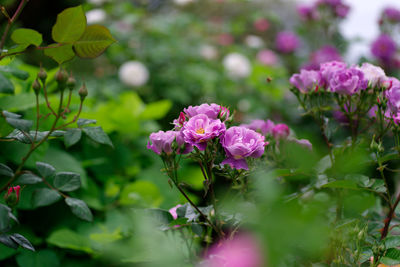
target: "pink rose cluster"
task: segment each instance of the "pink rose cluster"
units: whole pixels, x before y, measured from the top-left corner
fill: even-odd
[[[318,20],[322,18],[322,14],[325,14],[325,12],[319,12],[322,10],[328,10],[332,16],[339,18],[345,18],[350,10],[350,6],[346,4],[341,0],[317,0],[311,5],[300,5],[297,7],[297,11],[301,19],[308,21],[313,20]]]
[[[147,147],[160,155],[171,155],[172,153],[183,154],[190,153],[194,147],[200,151],[205,151],[210,141],[219,138],[219,142],[222,146],[226,154],[226,158],[222,163],[222,165],[228,164],[231,168],[242,169],[249,169],[245,159],[248,157],[258,158],[262,156],[264,152],[264,148],[267,143],[263,135],[255,131],[242,126],[236,126],[227,129],[225,123],[230,117],[230,112],[228,108],[213,103],[211,104],[202,104],[198,106],[190,106],[186,108],[180,114],[178,119],[174,120],[174,130],[165,132],[161,131],[151,134]]]
[[[331,61],[321,64],[319,70],[307,70],[303,69],[298,73],[294,74],[290,79],[290,83],[302,93],[307,93],[317,91],[321,87],[326,89],[327,91],[345,95],[354,95],[365,89],[369,86],[373,88],[381,85],[387,78],[382,68],[368,63],[364,63],[360,66],[352,66],[348,67],[346,63],[339,61]]]

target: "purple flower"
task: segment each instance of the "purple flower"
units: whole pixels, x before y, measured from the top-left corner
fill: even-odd
[[[400,20],[400,10],[397,9],[393,7],[388,7],[384,9],[383,13],[383,17],[392,22],[399,22]]]
[[[186,121],[185,113],[181,112],[178,118],[173,121],[173,125],[175,126],[175,129],[181,129]]]
[[[302,69],[299,74],[294,74],[290,79],[290,83],[294,86],[302,93],[307,93],[311,91],[316,89],[317,86],[321,86],[322,84],[322,79],[321,75],[319,71],[310,70],[306,70]]]
[[[331,62],[322,63],[320,67],[320,71],[322,78],[322,80],[325,86],[328,86],[331,78],[334,73],[340,70],[345,70],[347,67],[346,63],[339,61],[329,61]]]
[[[289,127],[285,124],[277,124],[272,130],[273,137],[276,139],[285,139],[289,136],[290,132],[290,131]]]
[[[381,86],[385,88],[386,90],[390,90],[393,87],[400,87],[400,82],[397,78],[393,77],[386,77],[386,79],[382,81],[381,82]]]
[[[187,115],[189,119],[199,114],[203,114],[207,115],[210,119],[217,119],[219,114],[221,110],[221,106],[214,103],[210,104],[205,103],[198,106],[188,106],[190,107],[184,109],[184,113]]]
[[[258,242],[251,235],[242,233],[236,236],[232,239],[227,239],[213,245],[209,250],[204,261],[199,264],[199,267],[256,267],[265,266],[263,263],[263,254],[260,246]]]
[[[301,19],[306,20],[314,20],[318,18],[316,11],[312,6],[302,5],[298,5],[297,8],[297,12]]]
[[[190,118],[188,122],[186,122],[181,131],[183,135],[185,142],[197,147],[201,151],[205,150],[207,145],[207,141],[216,137],[218,137],[225,132],[226,128],[224,123],[223,123],[218,119],[211,119],[205,114],[199,114]]]
[[[385,94],[386,97],[388,101],[387,103],[389,108],[393,114],[396,114],[400,112],[400,86],[396,85],[398,84],[393,84],[395,85],[392,85],[391,89],[386,91]]]
[[[150,134],[149,140],[150,138],[150,140],[147,145],[147,148],[152,150],[159,155],[164,152],[168,155],[172,153],[173,149],[172,145],[175,140],[178,147],[178,148],[176,152],[179,154],[186,154],[190,152],[192,148],[190,145],[186,144],[185,143],[183,137],[179,131],[168,131],[166,132],[162,131],[158,131],[160,132]],[[181,152],[181,148],[184,144],[185,148]]]
[[[264,136],[268,134],[272,134],[272,130],[275,125],[271,120],[266,120],[266,121],[258,119],[255,119],[257,120],[253,120],[250,124],[243,124],[240,126],[253,130],[257,132],[261,132]]]
[[[366,89],[368,85],[368,80],[365,79],[363,72],[355,68],[348,68],[350,69],[339,70],[333,73],[329,81],[329,88],[331,92],[335,92],[341,94],[352,95],[358,92],[358,91]]]
[[[396,52],[396,44],[392,38],[388,35],[384,34],[382,34],[372,43],[371,50],[372,54],[377,58],[385,62],[389,62]]]
[[[342,58],[338,50],[334,47],[330,45],[327,45],[322,47],[318,50],[310,54],[310,62],[306,65],[305,69],[319,70],[320,66],[320,64],[325,63],[331,61],[342,61]]]
[[[375,66],[369,63],[363,63],[361,67],[357,68],[361,71],[362,71],[366,79],[368,80],[371,87],[376,87],[377,85],[380,86],[381,82],[382,82],[387,79],[384,71],[381,67]]]
[[[179,205],[172,207],[174,208],[169,209],[169,212],[172,216],[175,221],[178,217],[177,213],[177,209],[183,205],[177,204]]]
[[[341,18],[345,18],[349,12],[350,11],[350,7],[348,5],[342,4],[340,4],[335,7],[335,12],[337,16]]]
[[[295,51],[299,46],[300,42],[298,36],[292,32],[286,31],[282,32],[281,32],[277,35],[275,44],[278,51],[282,53],[291,53]]]
[[[221,140],[222,147],[223,147],[226,153],[227,158],[221,163],[223,165],[228,164],[231,168],[248,170],[248,166],[246,160],[247,157],[257,158],[262,156],[264,152],[264,146],[268,144],[264,141],[265,137],[258,133],[253,130],[240,126],[235,126],[228,129],[225,133]]]

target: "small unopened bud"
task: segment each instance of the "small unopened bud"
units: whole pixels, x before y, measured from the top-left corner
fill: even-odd
[[[82,102],[88,94],[88,92],[85,84],[84,83],[80,89],[79,89],[78,93],[81,99]]]
[[[57,72],[55,77],[57,82],[60,84],[61,84],[65,85],[66,81],[67,83],[68,75],[64,69],[60,68]]]
[[[32,87],[36,95],[38,95],[40,91],[41,87],[40,83],[39,83],[38,79],[37,79],[33,82]]]
[[[5,195],[4,194],[4,198],[7,204],[8,205],[12,207],[18,204],[20,196],[20,187],[18,184],[17,186],[11,187],[9,187]]]
[[[72,90],[73,90],[76,84],[76,80],[75,79],[72,75],[68,77],[67,82],[66,84],[69,89]]]
[[[41,67],[39,73],[37,75],[38,78],[44,83],[47,78],[47,74],[45,70]]]

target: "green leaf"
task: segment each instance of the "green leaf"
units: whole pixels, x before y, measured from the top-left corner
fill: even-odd
[[[22,247],[29,250],[34,251],[36,251],[35,250],[31,243],[23,236],[17,233],[13,234],[10,237],[13,241]]]
[[[380,262],[386,265],[395,265],[400,263],[400,250],[393,248],[389,248],[391,249],[388,249],[384,257],[381,258]]]
[[[18,244],[17,244],[13,241],[9,235],[1,234],[0,237],[0,243],[2,243],[7,246],[11,248],[16,249],[18,248]]]
[[[385,247],[388,248],[392,248],[399,247],[400,245],[400,236],[390,236],[385,239]]]
[[[203,232],[203,228],[200,224],[194,223],[191,226],[191,228],[193,232],[194,233],[199,236],[202,236]]]
[[[14,174],[13,170],[6,165],[1,163],[0,164],[0,176],[12,177]]]
[[[20,175],[15,182],[17,184],[34,184],[42,182],[42,179],[34,174],[32,173],[25,173],[21,175]]]
[[[29,132],[30,128],[32,127],[33,123],[31,120],[18,119],[10,118],[6,118],[6,121],[13,127],[20,130],[25,132]]]
[[[6,66],[4,67],[0,66],[0,71],[4,73],[9,73],[15,77],[21,80],[25,80],[29,78],[29,73],[25,71],[18,69],[14,67]]]
[[[135,205],[151,206],[156,207],[161,204],[162,200],[163,200],[160,193],[158,187],[151,182],[147,181],[140,180],[135,182],[125,185],[120,195],[120,201],[119,199],[121,205]]]
[[[77,124],[80,127],[91,124],[96,124],[97,122],[96,120],[90,119],[78,119]]]
[[[12,33],[11,38],[15,43],[19,44],[23,44],[39,46],[42,42],[42,35],[38,32],[32,29],[20,28],[21,29],[17,29]]]
[[[321,186],[324,188],[337,188],[354,189],[360,189],[355,181],[349,180],[335,180],[337,181],[330,182]]]
[[[61,229],[52,233],[48,239],[47,238],[47,243],[62,248],[75,250],[79,251],[83,251],[88,253],[92,253],[93,251],[90,246],[90,240],[77,233],[72,231],[68,229]]]
[[[147,104],[144,110],[141,114],[140,117],[143,119],[157,119],[155,120],[161,119],[165,116],[172,106],[172,102],[169,100],[162,100],[158,101]]]
[[[35,106],[35,98],[34,94],[24,93],[20,93],[22,94],[14,95],[10,95],[4,96],[0,98],[0,109],[6,110],[17,111],[22,111],[31,108]],[[1,86],[1,77],[0,79],[0,88]]]
[[[0,261],[4,260],[16,254],[17,254],[17,250],[9,247],[7,246],[1,246],[0,244]]]
[[[81,182],[80,175],[76,173],[70,172],[61,172],[56,174],[54,181],[54,186],[58,189],[62,191],[68,192],[73,191],[77,189],[81,186]]]
[[[36,207],[48,206],[60,200],[61,198],[60,194],[56,191],[51,189],[45,188],[36,189],[32,197],[33,206]]]
[[[190,222],[195,221],[199,216],[199,215],[192,206],[188,203],[186,203],[186,204],[180,207],[178,207],[176,211],[179,218],[184,217],[182,218],[187,218],[189,223]]]
[[[101,126],[96,126],[98,127],[87,127],[83,128],[83,130],[92,140],[101,144],[109,145],[109,146],[113,147],[113,145],[110,139],[106,133],[103,130]]]
[[[93,220],[93,216],[90,210],[85,202],[79,199],[69,197],[65,199],[66,204],[69,206],[70,206],[72,213],[78,217],[79,218],[90,222]]]
[[[0,204],[0,232],[2,232],[8,228],[10,223],[10,217],[9,215],[10,209],[6,206],[2,204]]]
[[[64,143],[66,147],[69,147],[77,143],[81,138],[82,134],[82,130],[78,128],[74,128],[72,129],[68,129],[65,134],[64,137]]]
[[[86,25],[86,18],[82,6],[75,6],[77,7],[68,8],[63,11],[59,14],[58,14],[56,22],[52,29],[52,37],[54,41],[61,43],[72,43],[79,40],[82,35],[85,31]]]
[[[3,116],[5,116],[7,118],[15,118],[15,119],[23,117],[22,116],[22,115],[15,113],[9,112],[5,110],[2,111]]]
[[[41,175],[45,178],[50,178],[54,176],[56,170],[55,169],[52,165],[42,162],[36,162],[36,165],[37,169]]]
[[[0,73],[0,93],[14,94],[14,86],[10,81],[10,80],[5,77],[5,76]]]
[[[44,50],[44,54],[49,57],[56,61],[57,63],[61,64],[70,60],[75,56],[75,54],[72,48],[72,45],[70,44],[65,44],[67,45],[58,46],[50,48],[48,48]]]
[[[59,267],[60,265],[60,261],[55,252],[51,250],[45,249],[47,250],[42,250],[35,252],[27,251],[23,251],[17,256],[16,257],[16,263],[17,261],[19,267],[45,267],[43,266]]]
[[[93,58],[97,57],[103,53],[105,49],[116,41],[112,36],[110,32],[106,27],[99,25],[91,25],[87,26],[83,34],[79,40],[73,44],[74,50],[77,56],[84,58]]]

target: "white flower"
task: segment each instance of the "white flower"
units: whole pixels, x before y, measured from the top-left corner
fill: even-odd
[[[233,78],[245,78],[249,76],[251,72],[251,65],[248,59],[244,55],[237,53],[229,53],[223,60],[223,64],[229,76]]]
[[[176,5],[183,6],[191,3],[195,1],[196,0],[173,0]]]
[[[366,79],[368,80],[371,87],[375,87],[378,84],[387,79],[386,75],[383,69],[377,66],[373,65],[369,63],[363,63],[358,69],[362,71],[363,72]]]
[[[255,35],[249,35],[245,38],[245,42],[248,47],[253,48],[262,48],[260,47],[264,46],[264,41],[259,37]]]
[[[218,52],[216,48],[214,46],[208,45],[203,45],[200,49],[200,55],[204,58],[208,60],[211,60],[216,59],[217,55],[218,57]]]
[[[126,62],[120,67],[119,72],[119,77],[122,82],[127,85],[136,87],[144,85],[148,80],[149,78],[149,74],[148,70],[145,65],[138,61],[129,61],[127,62]]]
[[[87,24],[94,24],[101,23],[105,21],[107,16],[106,12],[102,9],[98,8],[99,9],[94,9],[87,12],[86,15],[87,20]]]

